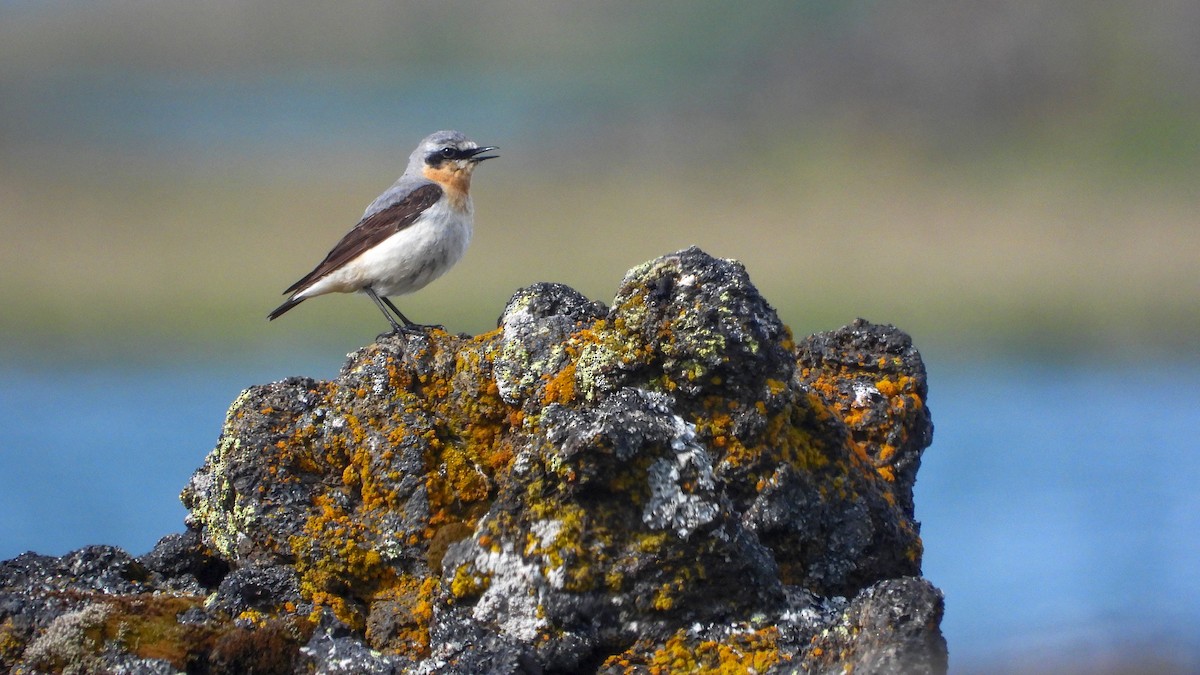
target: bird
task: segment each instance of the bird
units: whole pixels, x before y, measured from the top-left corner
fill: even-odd
[[[467,249],[473,230],[473,205],[469,192],[472,174],[480,162],[499,156],[484,154],[499,149],[494,146],[480,146],[458,131],[440,130],[424,138],[410,155],[407,167],[399,179],[368,206],[359,222],[335,244],[326,256],[312,271],[282,292],[289,298],[267,316],[272,321],[307,299],[330,293],[365,293],[385,315],[395,334],[437,327],[413,323],[390,301],[389,296],[413,293],[423,288],[455,265]]]

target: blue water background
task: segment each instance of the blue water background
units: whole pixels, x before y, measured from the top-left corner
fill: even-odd
[[[1043,655],[1089,654],[1151,644],[1175,663],[1200,664],[1200,493],[1193,487],[1200,474],[1197,432],[1200,427],[1200,363],[1163,361],[1155,366],[940,360],[926,356],[930,371],[929,404],[936,424],[933,446],[926,452],[916,489],[916,506],[925,545],[924,574],[946,594],[945,632],[955,670],[1007,668]],[[87,544],[106,543],[144,554],[162,535],[184,529],[178,493],[215,444],[228,405],[244,387],[301,373],[326,379],[336,374],[342,355],[324,353],[135,366],[126,363],[70,370],[9,362],[0,367],[0,560],[31,550],[55,556]]]

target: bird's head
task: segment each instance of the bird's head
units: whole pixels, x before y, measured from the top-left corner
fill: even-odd
[[[491,146],[480,146],[460,132],[454,131],[438,131],[424,138],[411,157],[410,166],[418,165],[427,170],[431,169],[441,171],[472,171],[479,162],[497,157],[495,155],[483,154],[498,148]]]
[[[408,172],[417,173],[440,185],[452,195],[464,194],[469,190],[471,174],[480,161],[497,157],[483,153],[498,149],[492,146],[480,146],[458,131],[438,131],[424,139],[410,157]]]

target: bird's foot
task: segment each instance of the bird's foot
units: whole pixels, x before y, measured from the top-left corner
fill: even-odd
[[[411,335],[425,335],[434,330],[446,331],[444,325],[430,324],[421,324],[411,323],[405,325],[397,324],[393,324],[392,330],[378,335],[376,340],[387,337],[399,337]]]
[[[435,330],[439,330],[443,332],[446,332],[444,325],[438,324],[419,324],[413,323],[405,327],[406,330],[417,332],[427,333]]]

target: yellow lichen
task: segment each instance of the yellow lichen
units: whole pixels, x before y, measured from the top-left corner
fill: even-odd
[[[361,629],[364,619],[359,602],[372,594],[382,585],[394,580],[395,573],[372,546],[372,534],[365,523],[345,512],[327,495],[321,494],[315,498],[316,513],[306,522],[303,534],[292,537],[290,545],[297,558],[296,568],[299,575],[302,594],[313,602],[316,608],[329,607],[343,622]]]
[[[778,630],[774,627],[761,630],[736,633],[719,640],[700,640],[688,636],[686,629],[677,631],[664,643],[646,655],[640,642],[624,653],[610,657],[602,664],[605,669],[619,669],[626,673],[647,672],[653,675],[697,674],[702,675],[749,675],[765,672],[781,662],[791,660],[791,656],[780,652]]]
[[[799,401],[768,417],[766,428],[758,443],[748,446],[734,436],[728,436],[722,446],[725,451],[720,457],[720,464],[731,468],[751,465],[755,465],[764,471],[774,471],[779,463],[787,463],[804,472],[819,470],[830,462],[819,442],[807,431],[808,425],[804,423],[809,414],[809,408]],[[719,432],[731,423],[718,413],[698,423],[698,430],[702,423]]]
[[[477,596],[486,590],[490,584],[490,579],[487,575],[477,576],[474,572],[473,566],[464,564],[456,568],[455,573],[449,585],[449,589],[454,598],[460,599]]]
[[[12,617],[8,617],[0,625],[0,664],[14,662],[23,650],[25,646],[25,642],[19,638],[13,623]]]

